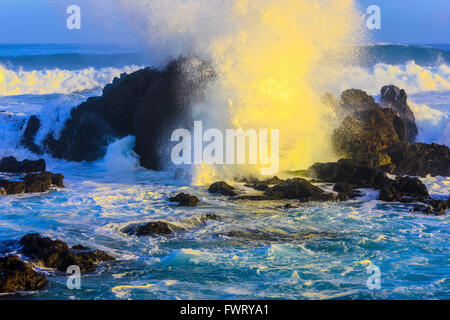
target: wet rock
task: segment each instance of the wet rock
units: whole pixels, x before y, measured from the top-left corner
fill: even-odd
[[[34,161],[31,160],[17,161],[17,159],[13,157],[7,157],[0,160],[0,172],[15,173],[21,173],[40,172],[44,172],[46,168],[45,161],[42,159]]]
[[[0,189],[0,196],[6,196],[7,194],[6,190],[2,187]]]
[[[430,199],[426,204],[417,205],[410,211],[414,212],[420,212],[429,215],[436,215],[438,216],[446,214],[447,212],[450,208],[450,199],[446,200],[442,200]]]
[[[343,201],[345,201],[349,199],[353,199],[362,196],[361,192],[357,191],[353,186],[349,184],[344,182],[341,182],[336,184],[333,188],[334,192],[338,192],[338,200]]]
[[[429,195],[428,191],[426,187],[418,178],[406,177],[399,177],[389,185],[382,188],[380,192],[380,200],[390,202],[410,202],[419,201],[423,202],[429,199]]]
[[[406,175],[424,177],[428,175],[437,176],[450,176],[450,148],[444,145],[432,144],[416,143],[414,144],[404,143],[402,144],[398,144],[386,150],[386,152],[392,160],[393,166],[389,172],[396,174],[402,174]]]
[[[49,190],[52,185],[52,173],[46,172],[47,173],[37,174],[29,174],[24,178],[25,188],[25,193],[34,193],[45,192]]]
[[[327,232],[322,232],[308,231],[296,233],[291,233],[285,232],[281,230],[277,231],[270,231],[254,229],[248,229],[244,230],[233,230],[228,232],[224,234],[224,236],[236,239],[243,241],[255,242],[270,243],[283,243],[295,241],[301,241],[314,238],[323,237],[334,237],[335,234]]]
[[[209,221],[215,221],[220,220],[223,218],[219,216],[214,214],[207,214],[202,216],[196,217],[194,217],[188,220],[187,222],[195,227],[199,226],[203,226]]]
[[[220,182],[213,183],[209,188],[208,191],[211,193],[216,194],[220,194],[226,196],[236,196],[236,193],[234,192],[235,188],[231,186],[224,181],[220,181]]]
[[[191,115],[191,106],[202,100],[208,83],[214,79],[215,73],[209,63],[193,58],[180,58],[171,62],[163,69],[146,68],[128,75],[124,74],[105,87],[101,97],[91,98],[71,111],[71,116],[62,129],[57,140],[52,133],[44,140],[44,145],[54,157],[75,161],[93,161],[102,158],[105,154],[107,145],[114,140],[131,135],[136,137],[135,152],[140,156],[140,165],[148,169],[161,170],[170,161],[171,133],[178,128],[192,129],[193,119]]]
[[[155,222],[150,222],[143,225],[131,225],[124,228],[121,231],[129,235],[140,236],[168,235],[173,233],[175,231],[180,230],[186,230],[183,228],[167,222],[159,221]]]
[[[35,271],[27,264],[15,256],[9,256],[7,257],[0,258],[0,293],[10,293],[28,291],[34,291],[42,289],[47,285],[47,281],[45,276]]]
[[[115,259],[104,252],[96,250],[95,251],[77,252],[78,250],[72,251],[67,244],[59,240],[54,240],[45,237],[41,237],[40,234],[28,234],[21,239],[20,242],[23,246],[22,252],[27,256],[36,261],[40,264],[46,267],[55,269],[62,272],[66,272],[67,268],[72,265],[79,266],[82,272],[91,272],[95,270],[97,262],[106,261],[111,261]]]
[[[264,196],[268,197],[271,200],[296,199],[302,202],[315,201],[331,201],[335,200],[334,195],[329,193],[327,193],[318,187],[314,186],[313,184],[306,180],[301,178],[296,178],[285,180],[264,192]]]
[[[39,193],[48,191],[53,186],[64,187],[63,180],[64,180],[64,176],[60,174],[53,174],[49,172],[43,172],[45,173],[27,174],[23,180],[24,181],[16,181],[0,180],[0,187],[4,188],[7,195],[12,195],[26,193]]]
[[[261,181],[255,178],[249,180],[244,182],[248,182],[244,186],[250,187],[258,191],[265,191],[269,189],[271,185],[274,185],[282,182],[284,180],[282,180],[276,176],[275,177],[267,179]]]
[[[429,194],[425,184],[421,182],[418,178],[405,176],[406,177],[397,178],[394,184],[395,188],[401,193],[405,196],[409,196],[419,201],[424,201],[429,198]]]
[[[188,194],[182,193],[181,193],[176,196],[169,199],[170,202],[176,202],[180,205],[178,206],[186,206],[193,207],[197,206],[200,202],[200,201],[196,196],[192,196]]]
[[[406,131],[405,136],[405,140],[409,142],[414,142],[416,138],[418,133],[418,129],[416,125],[415,118],[414,114],[410,108],[407,103],[407,95],[406,91],[397,87],[393,85],[384,86],[381,90],[381,103],[383,107],[391,108],[397,112],[404,123]]]
[[[385,186],[391,184],[392,180],[388,178],[386,174],[382,170],[368,166],[366,162],[347,159],[342,159],[334,163],[316,163],[307,170],[307,176],[326,182],[339,183],[344,182],[351,185],[356,188],[369,188],[380,189]]]
[[[51,178],[51,182],[53,186],[54,185],[58,187],[63,188],[65,187],[64,182],[64,176],[61,174],[52,174]]]
[[[0,187],[4,189],[5,190],[7,195],[14,195],[21,194],[25,193],[25,183],[22,181],[16,181],[0,180]]]
[[[35,143],[35,137],[40,128],[41,124],[39,119],[35,116],[34,115],[29,118],[20,144],[27,148],[34,153],[38,154],[42,154],[41,148]]]

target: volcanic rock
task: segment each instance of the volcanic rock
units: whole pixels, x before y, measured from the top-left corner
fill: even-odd
[[[31,160],[17,161],[17,159],[13,157],[7,157],[0,160],[0,172],[15,173],[21,173],[40,172],[44,172],[46,169],[46,165],[44,160],[42,159],[34,161]]]
[[[178,202],[179,204],[179,206],[186,206],[193,207],[197,206],[200,202],[200,201],[197,196],[192,196],[188,194],[182,193],[181,193],[176,196],[169,199],[170,202]]]
[[[21,239],[20,242],[23,246],[22,253],[46,267],[55,269],[59,271],[66,272],[67,268],[72,265],[79,266],[82,272],[93,272],[96,268],[96,264],[102,261],[110,261],[115,259],[102,251],[88,251],[78,252],[81,250],[71,250],[66,243],[59,240],[53,240],[49,238],[41,237],[40,234],[28,234]]]
[[[71,111],[71,118],[65,123],[58,140],[51,134],[46,138],[44,143],[46,147],[54,157],[75,161],[93,161],[102,158],[105,154],[107,145],[117,139],[131,135],[136,137],[135,150],[140,158],[140,164],[147,169],[161,170],[170,160],[170,138],[173,131],[178,128],[185,128],[190,129],[193,125],[193,121],[190,111],[190,107],[194,102],[202,100],[206,86],[215,76],[210,64],[193,58],[180,58],[171,62],[162,70],[147,68],[135,72],[129,75],[123,74],[105,87],[102,96],[89,99]]]
[[[22,261],[17,256],[9,256],[7,257],[0,258],[0,293],[9,293],[40,290],[40,289],[44,288],[47,283],[46,277],[33,270],[28,264]]]
[[[232,190],[235,190],[235,188],[231,186],[224,181],[220,181],[220,182],[213,183],[209,188],[208,191],[211,193],[216,194],[220,194],[226,196],[236,196],[236,193]]]

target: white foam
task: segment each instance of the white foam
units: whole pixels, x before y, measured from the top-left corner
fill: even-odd
[[[81,92],[101,88],[124,72],[130,73],[142,68],[138,66],[133,65],[122,68],[117,68],[109,67],[98,69],[91,67],[83,69],[71,71],[58,69],[34,71],[25,71],[21,70],[17,71],[12,70],[0,65],[0,96],[31,94],[43,94],[60,93],[67,94],[77,92]]]

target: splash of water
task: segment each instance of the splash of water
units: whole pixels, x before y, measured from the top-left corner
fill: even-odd
[[[339,73],[326,70],[338,68],[340,59],[347,58],[353,54],[348,46],[362,39],[361,18],[353,0],[334,0],[330,1],[310,0],[228,0],[119,0],[129,12],[133,19],[147,37],[147,41],[154,52],[163,52],[174,57],[181,55],[193,55],[213,61],[218,75],[217,83],[212,87],[205,103],[194,107],[194,113],[215,128],[264,129],[280,129],[280,168],[284,170],[305,167],[316,161],[325,161],[334,159],[329,143],[330,132],[334,125],[328,122],[333,118],[333,111],[320,104],[320,98],[327,88],[318,85],[318,75],[334,75]],[[197,172],[198,180],[203,183],[213,179],[224,169],[202,167]],[[326,55],[334,51],[333,59]],[[326,63],[332,59],[335,63]],[[327,79],[330,84],[334,79]]]

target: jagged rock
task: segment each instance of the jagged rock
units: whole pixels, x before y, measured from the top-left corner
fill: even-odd
[[[34,153],[38,154],[42,154],[40,147],[36,144],[34,140],[36,135],[39,130],[41,125],[40,120],[34,115],[29,118],[25,129],[23,135],[21,142],[21,146],[22,145],[27,148]]]
[[[406,131],[406,135],[405,140],[409,142],[414,142],[418,134],[418,130],[415,122],[415,118],[414,114],[410,108],[407,103],[407,95],[406,91],[397,87],[393,85],[384,86],[381,90],[381,103],[383,107],[388,107],[394,109],[398,113],[400,117],[403,121],[405,125]]]
[[[72,251],[67,244],[59,240],[53,240],[49,238],[41,237],[40,234],[27,234],[19,241],[23,246],[22,253],[46,267],[55,269],[59,271],[66,272],[68,267],[72,265],[79,266],[82,272],[93,272],[96,268],[96,263],[103,261],[111,261],[115,259],[104,252],[96,250],[94,251],[78,252],[79,250]]]
[[[340,127],[333,132],[332,139],[332,146],[337,154],[345,157],[364,160],[369,160],[368,155],[379,153],[401,142],[404,137],[404,125],[402,125],[402,121],[395,113],[392,109],[384,109],[379,106],[375,105],[372,109],[356,112],[344,119]]]
[[[236,196],[236,193],[234,192],[235,188],[231,186],[224,181],[220,181],[220,182],[213,183],[209,188],[208,191],[211,193],[216,194],[220,194],[226,196]]]
[[[275,177],[267,179],[261,181],[255,178],[250,179],[243,182],[247,182],[244,186],[250,187],[258,191],[265,191],[269,189],[271,185],[274,185],[279,183],[283,181],[284,180],[282,180],[276,176]]]
[[[301,241],[314,238],[323,237],[334,237],[337,235],[329,232],[314,232],[316,231],[294,233],[290,233],[279,231],[269,231],[254,229],[248,229],[246,230],[232,230],[224,234],[225,236],[243,241],[270,243],[277,242],[285,243],[289,243],[293,241]]]
[[[15,173],[23,173],[40,172],[44,172],[46,169],[46,165],[44,160],[42,159],[34,161],[28,160],[21,161],[17,161],[17,159],[13,157],[5,157],[0,162],[0,172]]]
[[[105,154],[107,145],[115,139],[131,135],[136,136],[135,149],[140,158],[140,163],[144,168],[160,170],[170,161],[170,138],[174,129],[181,128],[191,129],[193,121],[189,107],[196,102],[201,101],[207,84],[216,76],[210,64],[193,58],[180,58],[171,62],[162,70],[147,68],[135,72],[129,75],[124,74],[105,87],[101,97],[91,98],[71,111],[71,117],[65,124],[57,141],[51,133],[44,141],[46,147],[54,157],[75,161],[93,161],[102,158]]]
[[[306,180],[301,178],[295,178],[286,180],[272,187],[265,191],[264,196],[271,200],[294,199],[302,201],[300,202],[317,201],[330,201],[335,200],[333,194],[327,193],[318,187],[314,186],[313,184]]]
[[[0,188],[3,188],[6,192],[7,195],[13,195],[25,193],[25,183],[22,181],[16,181],[0,180]]]
[[[154,222],[150,222],[143,225],[131,225],[124,228],[121,231],[129,235],[140,236],[166,235],[172,234],[175,230],[181,231],[186,229],[167,222],[159,221]]]
[[[33,270],[30,266],[15,256],[10,256],[6,257],[0,258],[0,293],[10,293],[28,291],[36,291],[44,288],[47,283],[46,277]]]
[[[214,220],[219,220],[222,218],[220,216],[213,214],[207,214],[205,215],[191,218],[187,220],[181,222],[181,225],[177,225],[173,223],[162,221],[155,221],[143,224],[136,224],[130,225],[122,229],[121,231],[129,235],[140,236],[148,236],[169,235],[177,231],[185,231],[196,227],[205,225],[207,221]]]
[[[438,216],[446,214],[448,212],[446,211],[450,209],[450,199],[446,200],[442,200],[430,199],[427,203],[426,205],[417,205],[410,211],[415,212],[420,212],[429,215],[436,215]]]
[[[188,194],[182,193],[181,193],[176,196],[169,199],[170,202],[178,202],[179,204],[179,206],[186,206],[193,207],[197,206],[200,202],[200,201],[197,196],[192,196]]]
[[[424,177],[428,175],[437,176],[450,176],[450,148],[444,145],[418,143],[412,144],[405,143],[393,146],[386,150],[394,165],[389,172],[397,174],[401,174]]]
[[[331,163],[317,163],[310,167],[306,172],[307,176],[322,181],[336,183],[344,182],[349,184],[356,188],[370,188],[379,189],[389,184],[393,181],[388,178],[386,174],[379,169],[373,168],[369,166],[364,162],[347,159],[342,159],[337,162]]]
[[[64,176],[60,174],[53,174],[49,172],[43,172],[45,173],[27,174],[23,180],[24,181],[16,181],[0,180],[0,187],[5,189],[7,195],[12,195],[26,193],[35,193],[44,192],[48,191],[51,187],[53,185],[60,187],[64,187],[63,180],[64,180]]]
[[[427,189],[425,185],[417,178],[406,177],[399,177],[389,185],[382,188],[380,192],[380,200],[390,202],[408,202],[419,201],[423,202],[429,199],[429,194]]]

